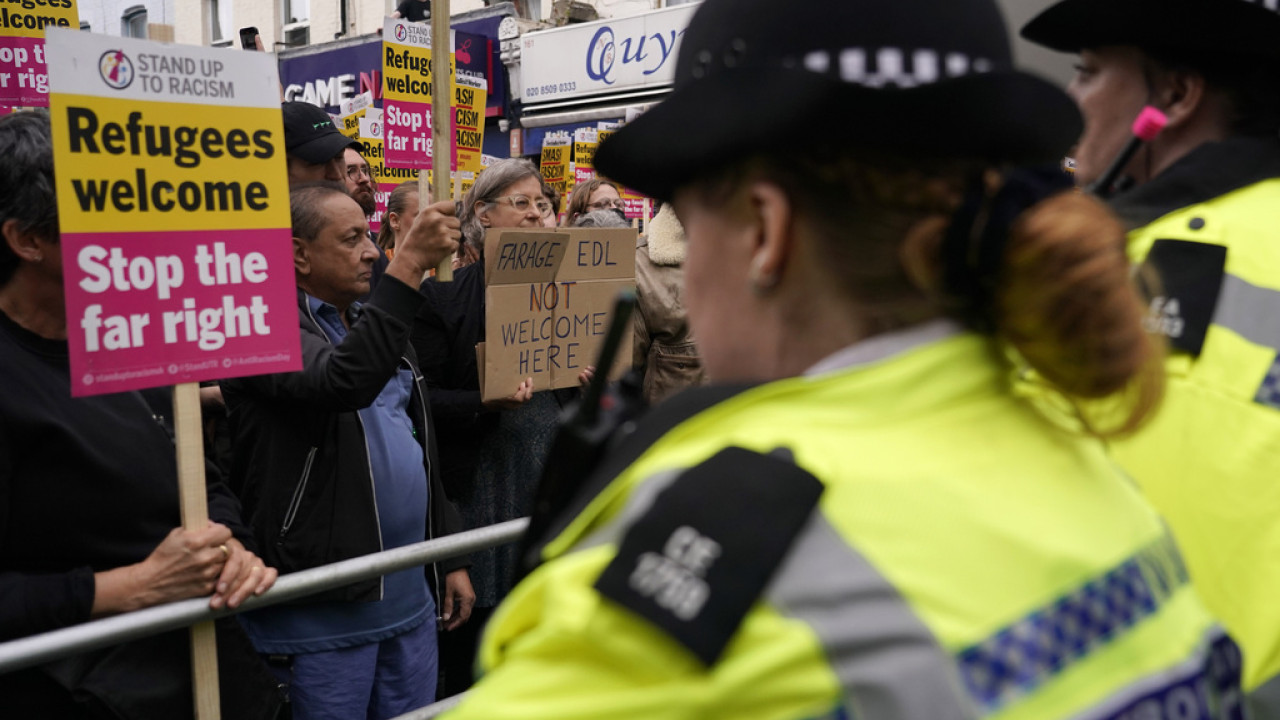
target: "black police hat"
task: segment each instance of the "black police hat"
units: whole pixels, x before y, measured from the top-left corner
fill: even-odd
[[[314,164],[323,164],[330,161],[346,148],[360,149],[359,143],[341,134],[334,125],[331,116],[321,108],[305,102],[291,101],[282,104],[286,152]]]
[[[1083,49],[1114,45],[1128,45],[1150,50],[1244,58],[1280,59],[1280,14],[1274,11],[1275,0],[1065,0],[1048,8],[1022,28],[1021,36],[1030,41],[1063,52],[1078,52]]]
[[[825,143],[945,157],[971,157],[1026,162],[1057,161],[1078,138],[1082,126],[1075,104],[1053,84],[1014,70],[1006,26],[993,0],[705,0],[684,34],[675,72],[674,90],[666,99],[602,143],[595,160],[601,173],[656,197],[668,200],[675,188],[702,173],[760,151],[785,152],[823,138]]]

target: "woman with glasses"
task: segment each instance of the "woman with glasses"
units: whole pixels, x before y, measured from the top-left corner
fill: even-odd
[[[428,301],[415,322],[412,340],[429,387],[431,409],[437,428],[444,486],[470,529],[525,516],[530,513],[532,497],[561,407],[559,392],[536,393],[531,377],[512,389],[512,394],[499,400],[482,401],[475,346],[485,340],[484,239],[489,228],[541,228],[553,209],[544,195],[539,170],[525,159],[501,160],[485,170],[464,197],[460,216],[465,250],[475,254],[476,262],[457,269],[452,283],[424,282],[421,289]],[[442,697],[464,690],[469,685],[478,630],[508,589],[514,563],[515,547],[510,545],[473,554],[472,580],[478,597],[472,617],[480,621],[441,636]]]
[[[576,185],[570,197],[565,222],[565,227],[574,227],[576,220],[581,216],[599,210],[615,210],[621,213],[624,207],[620,194],[618,186],[611,181],[600,178],[595,178],[586,182]]]

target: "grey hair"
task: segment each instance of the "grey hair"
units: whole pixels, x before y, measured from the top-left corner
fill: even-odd
[[[56,201],[50,121],[46,111],[17,112],[0,120],[0,154],[5,160],[0,166],[0,226],[11,220],[16,221],[19,230],[32,233],[48,242],[57,242],[60,232]],[[0,286],[7,284],[19,265],[20,259],[0,237]]]
[[[489,204],[502,195],[508,187],[528,177],[542,178],[539,170],[528,160],[521,158],[513,158],[498,161],[481,172],[473,185],[463,198],[461,211],[459,218],[464,241],[477,250],[483,251],[485,229],[478,217],[474,207],[479,203]]]
[[[615,211],[610,209],[589,212],[578,216],[573,223],[573,227],[590,228],[627,228],[631,226],[625,218]]]
[[[294,237],[310,242],[315,240],[323,230],[329,219],[324,210],[324,201],[335,194],[350,198],[344,184],[332,181],[320,181],[295,186],[290,192],[291,231]]]

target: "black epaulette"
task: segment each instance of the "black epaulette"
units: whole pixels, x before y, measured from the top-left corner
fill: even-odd
[[[1198,357],[1201,352],[1216,309],[1224,278],[1227,250],[1226,246],[1181,240],[1161,239],[1155,241],[1138,277],[1154,274],[1145,289],[1150,303],[1145,323],[1148,330],[1165,336],[1171,346]]]
[[[656,496],[650,508],[627,529],[617,554],[594,585],[602,595],[650,621],[709,666],[715,663],[781,563],[812,514],[824,489],[818,478],[778,454],[764,455],[739,448],[727,448],[703,463],[684,472]]]

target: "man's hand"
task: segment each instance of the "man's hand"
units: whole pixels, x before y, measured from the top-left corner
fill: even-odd
[[[445,586],[442,599],[442,610],[443,630],[451,631],[465,623],[469,619],[476,597],[466,569],[460,569],[448,573],[445,577]]]
[[[458,242],[461,237],[460,223],[455,216],[455,205],[451,200],[424,206],[414,219],[410,230],[397,245],[394,256],[386,272],[415,289],[419,286],[427,270],[438,266],[442,260],[452,255],[458,249]]]

